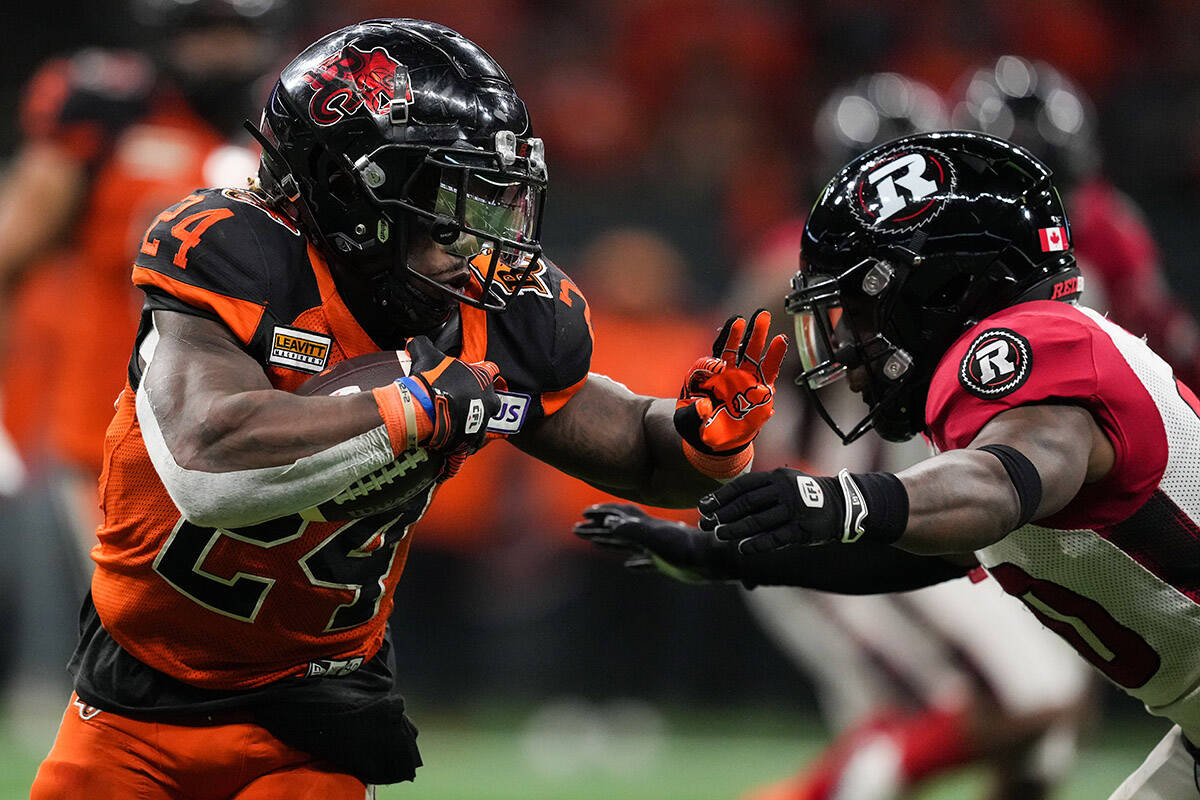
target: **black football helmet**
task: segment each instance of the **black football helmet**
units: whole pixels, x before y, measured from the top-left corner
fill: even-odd
[[[851,84],[835,89],[820,107],[814,126],[814,141],[817,147],[818,175],[822,182],[845,163],[876,145],[910,134],[947,128],[947,114],[940,96],[932,87],[894,72],[880,72],[862,76]]]
[[[951,124],[957,128],[982,131],[1011,141],[1029,150],[1051,169],[1059,186],[1066,189],[1077,183],[1099,167],[1099,159],[1095,111],[1088,97],[1077,86],[1058,70],[1044,62],[1031,62],[1015,55],[1004,55],[991,65],[971,71],[958,82]]]
[[[924,429],[925,398],[933,371],[948,348],[972,324],[1005,307],[1037,299],[1075,300],[1082,288],[1069,240],[1069,223],[1047,168],[1026,150],[995,137],[972,132],[950,131],[911,135],[874,148],[842,168],[824,189],[808,217],[802,241],[799,266],[785,309],[793,315],[803,370],[796,382],[809,390],[821,417],[847,444],[872,429],[890,441],[904,441]],[[844,434],[814,391],[860,366],[865,372],[863,396],[870,410]]]
[[[343,28],[312,44],[283,70],[261,118],[258,137],[264,149],[259,177],[266,194],[295,212],[298,220],[327,255],[355,316],[385,321],[385,337],[414,335],[442,323],[460,303],[500,312],[540,264],[539,232],[547,176],[543,142],[532,136],[530,117],[506,73],[484,50],[452,30],[430,22],[408,19],[377,19]],[[474,277],[465,287],[450,287],[419,273],[408,265],[409,242],[423,234],[448,251],[471,260]]]

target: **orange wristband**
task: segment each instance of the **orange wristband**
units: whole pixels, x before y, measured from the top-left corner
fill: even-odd
[[[402,453],[416,449],[420,441],[426,440],[432,431],[432,424],[423,408],[413,398],[409,389],[398,381],[386,386],[376,388],[372,390],[380,415],[384,422],[394,454],[398,456]]]
[[[685,456],[691,465],[704,475],[723,482],[731,480],[746,471],[752,465],[754,454],[754,447],[752,442],[746,448],[734,454],[721,456],[702,453],[687,442],[683,440],[682,447]]]

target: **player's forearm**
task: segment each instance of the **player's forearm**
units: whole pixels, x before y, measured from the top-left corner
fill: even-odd
[[[880,594],[913,590],[963,576],[971,567],[953,563],[940,558],[915,555],[886,545],[869,542],[853,547],[831,544],[808,547],[794,547],[762,553],[736,553],[733,573],[749,588],[762,585],[789,585],[843,594]]]
[[[569,474],[616,496],[661,507],[686,507],[694,505],[699,497],[716,486],[716,482],[700,474],[684,457],[680,439],[671,422],[673,401],[636,395],[623,385],[603,375],[591,374],[586,383],[562,409],[512,438],[512,443],[531,455]]]
[[[699,498],[717,487],[719,482],[696,469],[684,455],[683,443],[673,424],[674,400],[655,399],[647,408],[643,423],[650,470],[648,481],[642,487],[636,487],[642,496],[628,498],[653,505],[668,508],[694,506]]]
[[[630,424],[612,430],[622,430],[624,435],[607,440],[584,436],[578,439],[573,455],[575,470],[558,461],[553,463],[597,488],[627,500],[664,508],[694,507],[699,497],[717,487],[718,482],[696,470],[684,456],[681,439],[674,429],[671,419],[673,401],[630,395]]]
[[[265,468],[289,464],[365,433],[384,424],[377,404],[370,391],[343,397],[303,397],[276,390],[267,389],[239,393],[223,397],[213,403],[203,421],[179,438],[172,451],[180,465],[190,469],[218,472]]]
[[[909,508],[907,527],[895,546],[911,552],[926,555],[969,553],[998,541],[1016,527],[1020,514],[1020,500],[1001,462],[992,454],[977,450],[956,450],[934,457],[897,474],[907,491]]]
[[[161,430],[162,415],[155,410],[143,386],[137,396],[138,417],[146,447],[160,479],[183,516],[194,524],[210,527],[238,528],[296,513],[330,499],[353,480],[383,466],[393,458],[393,448],[382,420],[358,434],[348,433],[359,426],[330,422],[331,432],[317,433],[309,420],[334,420],[333,408],[317,409],[327,400],[352,400],[356,398],[290,398],[260,414],[248,416],[241,426],[233,423],[239,416],[216,410],[194,438],[176,431],[171,445]],[[281,392],[250,392],[245,406],[265,401],[267,396]],[[298,412],[291,431],[286,430],[283,412]],[[347,432],[346,438],[323,445]]]
[[[146,365],[136,392],[136,411],[146,449],[161,480],[183,516],[196,524],[224,528],[245,526],[293,513],[328,500],[355,479],[389,463],[394,457],[392,442],[371,392],[341,397],[302,397],[273,389],[258,364],[247,356],[221,325],[201,317],[161,311],[154,314],[155,327],[138,349]]]

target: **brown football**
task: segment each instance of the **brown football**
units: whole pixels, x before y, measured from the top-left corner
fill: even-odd
[[[384,467],[362,476],[346,487],[332,499],[301,512],[302,518],[319,521],[348,520],[371,516],[396,510],[424,494],[435,481],[444,466],[444,456],[418,448],[404,454]],[[296,393],[302,395],[342,395],[368,391],[386,385],[407,374],[411,364],[407,353],[400,351],[382,351],[346,360],[327,371],[311,377],[297,388]]]

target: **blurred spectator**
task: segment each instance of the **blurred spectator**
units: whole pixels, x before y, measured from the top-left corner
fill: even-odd
[[[1171,294],[1161,268],[1158,248],[1140,209],[1112,183],[1102,169],[1096,130],[1096,116],[1091,100],[1059,70],[1047,64],[1005,54],[994,63],[967,73],[959,83],[953,125],[992,133],[1026,147],[1051,167],[1068,210],[1076,256],[1087,279],[1099,282],[1106,311],[1113,320],[1135,334],[1146,336],[1151,347],[1171,363],[1179,377],[1190,386],[1200,386],[1200,329],[1192,313]],[[1093,298],[1084,301],[1095,306]]]
[[[140,300],[130,282],[130,265],[145,229],[157,213],[199,186],[243,185],[255,168],[256,155],[233,140],[256,103],[255,82],[277,61],[284,0],[256,4],[254,17],[244,13],[250,6],[230,0],[135,0],[127,17],[144,26],[150,42],[142,52],[90,48],[44,63],[26,88],[22,115],[23,139],[0,188],[0,305],[6,346],[0,371],[7,419],[34,471],[34,482],[23,492],[21,518],[7,513],[0,534],[24,566],[22,667],[33,681],[66,686],[65,663],[74,634],[75,611],[91,571],[87,555],[99,517],[96,489],[104,437],[115,398],[123,386]]]

